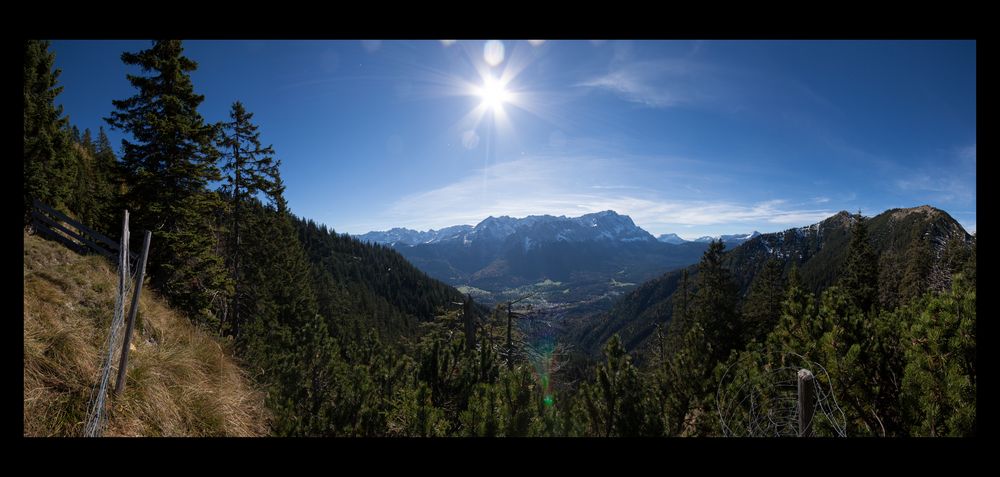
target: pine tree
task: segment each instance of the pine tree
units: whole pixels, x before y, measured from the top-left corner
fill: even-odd
[[[691,298],[691,294],[688,269],[683,269],[678,289],[673,293],[673,312],[669,326],[670,333],[676,336],[681,336],[687,329],[691,320],[690,312]]]
[[[218,194],[208,189],[209,182],[221,180],[216,163],[218,153],[213,144],[215,130],[196,110],[205,97],[194,92],[189,73],[197,68],[197,63],[182,55],[183,49],[180,40],[154,41],[150,49],[134,53],[124,52],[121,57],[124,64],[139,66],[148,76],[126,75],[138,94],[126,99],[112,101],[116,109],[106,121],[112,126],[130,133],[135,141],[123,140],[122,163],[128,187],[126,203],[132,214],[132,230],[151,229],[155,238],[149,254],[148,269],[151,275],[151,284],[163,291],[172,304],[210,323],[216,321],[210,309],[227,296],[227,280],[222,259],[216,252],[216,236],[213,229],[213,214],[222,207]]]
[[[62,116],[62,106],[56,106],[55,98],[64,89],[56,83],[61,71],[53,68],[55,55],[48,51],[49,41],[25,40],[24,45],[23,137],[24,141],[23,190],[24,224],[28,225],[33,198],[59,208],[68,198],[71,185],[69,181],[70,165],[70,138],[67,132],[68,119]]]
[[[781,305],[781,316],[776,327],[767,337],[768,349],[772,361],[780,361],[789,353],[795,353],[811,360],[818,360],[818,342],[824,331],[822,324],[816,318],[815,300],[813,294],[805,290],[801,283],[799,276],[797,264],[793,264],[788,277],[787,291]]]
[[[232,332],[238,337],[242,322],[240,301],[242,297],[240,267],[244,259],[241,232],[241,210],[250,199],[263,193],[273,205],[282,192],[278,172],[280,162],[274,159],[273,146],[261,147],[258,126],[252,123],[253,113],[247,112],[242,103],[238,101],[232,105],[230,115],[231,121],[222,124],[218,132],[217,143],[223,159],[222,171],[225,175],[226,183],[223,188],[223,194],[230,198],[232,211],[232,235],[229,243],[227,256],[232,272],[232,280],[234,284]],[[219,324],[221,332],[225,326],[225,314]]]
[[[901,277],[900,290],[900,302],[904,304],[923,295],[929,288],[929,277],[933,264],[934,258],[929,238],[920,234],[920,229],[915,229],[914,234],[918,236],[912,238],[913,246],[907,250],[905,258],[905,268]]]
[[[103,187],[102,180],[96,159],[96,151],[89,128],[85,130],[74,142],[71,148],[71,164],[70,173],[72,177],[70,194],[67,203],[67,207],[82,223],[92,226],[97,223],[102,210],[105,204],[101,203],[98,196],[99,189]]]
[[[879,260],[879,277],[878,281],[879,295],[878,303],[881,308],[887,310],[895,310],[900,304],[900,289],[902,273],[900,267],[901,260],[897,254],[891,248],[884,251]]]
[[[661,364],[656,380],[659,390],[660,404],[665,422],[665,428],[668,435],[678,435],[683,431],[690,406],[699,392],[694,389],[701,387],[698,381],[703,374],[698,362],[707,359],[707,355],[701,327],[692,322],[690,307],[691,301],[691,287],[688,270],[684,268],[677,289],[672,296],[673,306],[673,313],[665,335]]]
[[[96,212],[94,227],[102,231],[113,233],[116,225],[120,228],[120,222],[119,211],[123,209],[120,198],[121,192],[121,182],[118,167],[117,157],[102,125],[98,132],[98,138],[94,149],[97,177],[97,183],[95,189],[95,194],[97,201],[102,207]]]
[[[701,324],[714,351],[711,357],[712,365],[727,358],[731,350],[739,348],[739,323],[736,307],[737,290],[729,271],[722,264],[724,246],[723,241],[713,241],[705,252],[699,264],[698,284],[692,303],[693,320]]]
[[[497,385],[499,392],[500,404],[501,428],[504,436],[517,437],[523,437],[527,436],[531,425],[536,415],[537,407],[532,405],[538,400],[538,390],[528,366],[519,366],[514,369],[501,371]]]
[[[692,322],[677,339],[671,353],[666,372],[664,412],[665,429],[668,435],[676,436],[694,433],[697,426],[697,417],[701,412],[701,404],[706,397],[711,384],[709,378],[712,369],[711,358],[713,351],[713,344],[707,339],[704,328],[700,322]]]
[[[937,295],[927,294],[899,312],[910,325],[905,332],[905,343],[909,344],[905,352],[906,362],[902,386],[904,407],[912,435],[927,436],[976,436],[976,291],[974,283],[962,273],[953,280],[951,291]]]
[[[859,213],[854,218],[851,238],[847,259],[840,283],[850,295],[852,302],[858,309],[866,312],[873,310],[877,303],[878,293],[878,262],[869,239],[867,229],[867,219]]]
[[[743,306],[744,330],[742,341],[747,342],[754,340],[761,343],[767,335],[776,325],[781,315],[781,305],[784,298],[785,286],[783,276],[783,265],[779,260],[772,258],[766,262],[763,269],[755,278],[746,301]]]
[[[970,252],[964,263],[961,267],[960,272],[974,290],[976,288],[977,280],[977,263],[976,254],[978,239],[978,235],[974,233],[972,245]]]
[[[593,433],[602,437],[623,436],[659,435],[662,431],[659,413],[652,411],[656,408],[651,406],[639,376],[638,371],[632,363],[616,333],[604,347],[605,362],[596,369],[596,382],[582,386],[581,391]]]
[[[92,155],[96,155],[95,146],[90,129],[86,128],[83,133],[79,141],[84,150],[85,150]]]
[[[947,271],[951,275],[962,272],[965,265],[969,260],[972,253],[972,247],[964,238],[964,234],[956,236],[953,236],[947,241],[944,252],[944,258]]]
[[[275,429],[281,435],[349,435],[366,426],[366,417],[374,406],[368,398],[374,399],[371,380],[362,377],[341,358],[341,349],[333,339],[325,319],[319,313],[312,287],[310,269],[305,252],[296,237],[294,225],[283,198],[278,194],[275,206],[265,205],[253,198],[246,204],[244,217],[248,239],[244,243],[245,265],[243,269],[245,324],[236,342],[246,360],[263,371],[263,380],[271,387],[270,402],[276,413]]]

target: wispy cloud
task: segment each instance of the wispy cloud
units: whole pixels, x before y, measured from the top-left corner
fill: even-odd
[[[623,185],[623,177],[636,177],[632,162],[601,157],[529,157],[494,165],[449,184],[402,198],[391,205],[368,229],[403,226],[422,230],[460,224],[474,224],[489,216],[508,215],[518,217],[541,214],[575,216],[610,209],[630,216],[638,225],[655,234],[685,230],[687,235],[723,232],[730,233],[752,228],[774,230],[814,223],[832,215],[833,211],[779,199],[745,203],[739,201],[690,196],[690,192],[679,184],[691,181],[687,176],[676,180],[676,184],[669,183],[670,179],[656,178],[664,187],[655,189],[639,185]],[[358,224],[350,228],[359,230],[365,226]]]
[[[964,161],[971,161],[972,165],[975,165],[976,159],[976,144],[972,144],[971,146],[962,147],[958,148],[957,152],[957,156]]]
[[[610,91],[618,95],[627,101],[653,108],[664,108],[691,102],[712,99],[719,94],[721,85],[710,75],[711,67],[688,59],[672,59],[664,60],[628,63],[619,65],[606,74],[581,82],[578,86]]]
[[[615,56],[607,73],[579,82],[577,86],[607,91],[617,95],[626,101],[653,108],[666,108],[682,105],[695,104],[731,112],[740,111],[749,108],[766,110],[770,115],[775,107],[785,115],[793,116],[795,125],[807,118],[810,123],[818,121],[808,116],[818,107],[822,114],[838,113],[839,109],[836,104],[799,79],[758,70],[726,66],[693,59],[693,57],[702,47],[699,41],[686,57],[641,61],[632,61],[628,48]]]
[[[940,162],[913,169],[901,175],[894,183],[898,190],[913,195],[920,200],[958,205],[974,204],[976,197],[976,144],[956,148]]]
[[[952,175],[940,175],[933,172],[920,171],[912,173],[907,177],[896,180],[896,185],[901,191],[912,193],[918,198],[949,203],[965,203],[975,199],[975,184],[967,182],[964,178]]]

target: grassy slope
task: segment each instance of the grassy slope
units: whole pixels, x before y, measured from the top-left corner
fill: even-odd
[[[96,256],[80,256],[53,242],[25,234],[24,239],[24,436],[77,436],[82,434],[91,392],[97,381],[114,307],[116,272],[106,259]],[[189,320],[167,307],[161,299],[147,288],[143,290],[128,368],[126,389],[120,397],[108,399],[110,415],[104,436],[258,436],[268,433],[268,416],[264,403],[264,395],[253,387],[242,369],[235,363],[229,348],[191,324]],[[114,387],[114,373],[109,387]]]

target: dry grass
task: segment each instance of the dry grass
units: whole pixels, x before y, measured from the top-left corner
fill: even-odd
[[[92,390],[97,382],[106,339],[113,312],[116,278],[114,269],[106,259],[96,256],[80,256],[53,242],[24,234],[24,436],[78,436],[82,434]],[[105,436],[258,436],[267,434],[269,428],[263,393],[255,389],[235,361],[229,347],[192,325],[188,319],[168,308],[156,294],[145,288],[142,293],[124,392],[119,397],[109,397],[109,420]]]

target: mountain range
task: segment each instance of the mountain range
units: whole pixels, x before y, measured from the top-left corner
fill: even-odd
[[[948,286],[952,272],[948,247],[970,248],[976,239],[945,211],[925,205],[913,208],[891,209],[868,219],[868,235],[879,262],[879,300],[889,304],[902,302],[927,289],[940,290]],[[846,259],[855,216],[844,210],[818,223],[774,233],[759,234],[726,252],[724,262],[740,291],[740,296],[744,296],[754,278],[763,268],[766,261],[773,258],[782,261],[786,273],[794,264],[798,266],[801,282],[808,289],[815,293],[837,282]],[[669,322],[673,312],[673,294],[678,289],[682,269],[676,269],[642,284],[617,301],[611,310],[604,314],[591,316],[574,325],[575,331],[568,338],[593,354],[612,334],[619,333],[627,348],[632,349],[642,346],[657,324]],[[697,283],[697,264],[687,267],[691,284]]]
[[[652,235],[634,224],[628,216],[620,215],[613,211],[608,210],[572,218],[551,215],[529,216],[520,219],[507,216],[496,217],[490,216],[475,226],[459,225],[443,228],[439,230],[419,231],[403,228],[394,228],[387,231],[374,231],[356,236],[359,240],[389,245],[418,245],[454,241],[471,242],[477,240],[502,240],[516,233],[530,230],[530,240],[537,242],[550,242],[619,241],[623,242],[644,241],[651,242],[656,240]],[[682,242],[685,240],[671,234]]]
[[[669,270],[696,262],[708,243],[682,241],[678,243],[662,242],[634,223],[630,217],[608,210],[576,217],[542,215],[519,218],[490,216],[475,226],[461,225],[423,232],[399,228],[360,235],[359,240],[389,245],[430,276],[456,286],[463,285],[490,292],[521,287],[540,282],[566,285],[558,290],[566,301],[575,301],[612,290],[616,292]],[[582,289],[589,290],[581,295]]]
[[[694,240],[696,242],[709,243],[718,240],[722,240],[725,245],[731,248],[743,243],[744,242],[760,235],[761,235],[758,231],[754,231],[749,234],[738,234],[714,236],[706,236],[700,237]]]
[[[482,237],[501,239],[519,230],[533,225],[539,222],[558,222],[589,227],[592,233],[573,234],[551,237],[538,237],[543,241],[552,237],[557,241],[617,240],[622,241],[649,241],[653,236],[634,224],[628,216],[620,215],[611,210],[601,212],[570,219],[564,216],[555,217],[550,215],[530,216],[520,219],[507,216],[495,217],[490,216],[475,226],[467,225],[456,225],[436,230],[420,231],[398,227],[385,231],[371,231],[354,237],[363,241],[391,246],[429,244],[455,240],[470,241]],[[692,242],[708,243],[714,240],[722,240],[727,246],[732,247],[761,234],[757,230],[751,233],[700,237],[694,240],[686,240],[674,233],[662,234],[654,240],[675,245]]]

